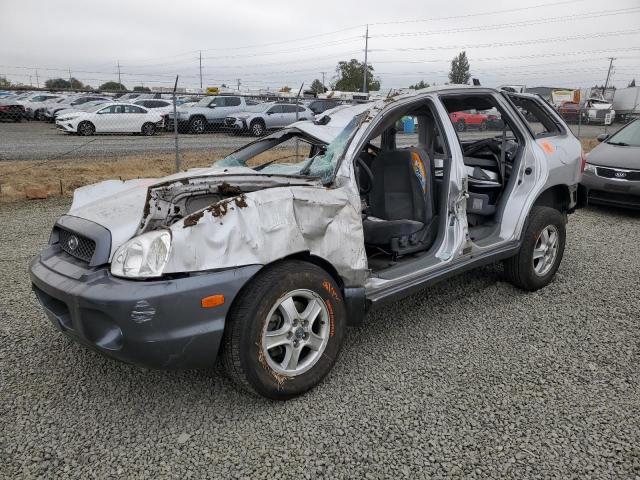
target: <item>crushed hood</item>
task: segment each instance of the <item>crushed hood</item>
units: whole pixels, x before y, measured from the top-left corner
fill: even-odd
[[[74,197],[68,215],[83,218],[102,225],[111,232],[112,240],[111,256],[120,245],[121,245],[140,231],[144,218],[150,214],[150,192],[158,187],[189,188],[189,185],[198,185],[213,189],[223,184],[232,184],[240,189],[245,188],[255,190],[276,186],[301,185],[317,185],[319,181],[308,178],[283,175],[272,175],[256,174],[254,170],[244,167],[209,167],[190,170],[161,178],[138,179],[126,181],[110,180],[79,188],[74,193]]]

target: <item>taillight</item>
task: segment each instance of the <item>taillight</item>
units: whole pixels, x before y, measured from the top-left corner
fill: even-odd
[[[584,151],[582,149],[581,152],[581,157],[580,172],[581,174],[584,173],[587,161],[586,155]]]

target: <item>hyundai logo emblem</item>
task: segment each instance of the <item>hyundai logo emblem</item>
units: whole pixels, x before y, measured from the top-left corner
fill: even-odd
[[[627,174],[626,172],[617,171],[616,173],[615,171],[615,177],[620,178],[624,178],[628,175]]]
[[[69,250],[74,251],[78,248],[79,242],[78,238],[74,235],[73,235],[68,239],[67,244]]]

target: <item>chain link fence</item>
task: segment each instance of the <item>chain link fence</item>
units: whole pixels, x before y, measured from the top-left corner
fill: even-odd
[[[42,198],[53,195],[69,195],[78,187],[108,179],[155,178],[188,168],[208,166],[257,138],[299,120],[308,120],[337,105],[363,100],[356,98],[316,98],[305,95],[303,91],[256,95],[190,93],[178,90],[177,83],[173,91],[153,92],[89,92],[13,91],[0,99],[0,200],[10,200],[28,197]],[[610,133],[619,127],[611,117],[580,108],[570,111],[559,110],[587,151],[596,144],[598,135]],[[501,129],[499,117],[489,112],[481,113],[481,122],[451,118],[460,135],[471,138],[489,135]],[[284,143],[278,154],[284,159],[299,154],[297,146]],[[396,128],[412,139],[411,124],[403,123]]]

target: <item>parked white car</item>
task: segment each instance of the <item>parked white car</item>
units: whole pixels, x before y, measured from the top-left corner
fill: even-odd
[[[141,133],[145,135],[152,135],[156,132],[157,128],[162,126],[162,116],[158,113],[147,109],[141,106],[127,103],[110,103],[97,105],[88,110],[74,112],[58,117],[56,121],[56,127],[66,132],[87,136],[97,133]]]
[[[54,102],[61,100],[65,96],[52,94],[39,94],[32,97],[21,102],[25,108],[26,116],[31,119],[40,120],[45,109]]]

